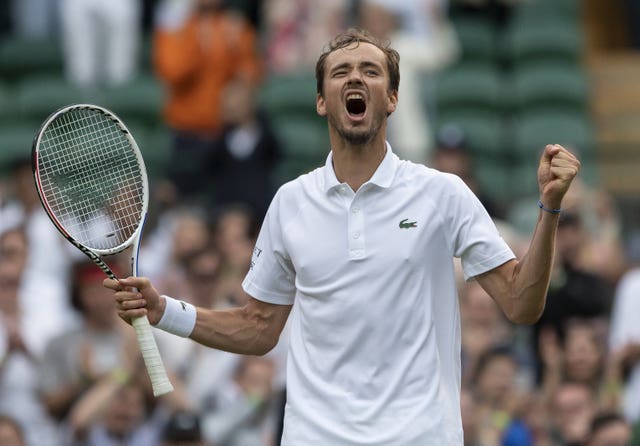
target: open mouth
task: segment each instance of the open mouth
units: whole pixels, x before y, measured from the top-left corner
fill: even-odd
[[[352,93],[347,96],[346,101],[346,107],[348,114],[352,117],[362,117],[366,110],[366,103],[362,94],[358,93]]]

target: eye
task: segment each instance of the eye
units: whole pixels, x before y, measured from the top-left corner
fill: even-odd
[[[340,70],[333,73],[333,77],[342,77],[346,75],[346,71],[342,70]]]
[[[365,71],[365,74],[369,76],[377,76],[378,74],[379,73],[375,70],[371,69]]]

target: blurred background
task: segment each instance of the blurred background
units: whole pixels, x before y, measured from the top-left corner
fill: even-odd
[[[240,284],[247,270],[257,229],[278,186],[324,163],[329,150],[326,122],[315,114],[315,63],[325,44],[340,31],[358,25],[391,42],[401,55],[400,106],[389,122],[388,139],[399,156],[459,175],[476,193],[516,252],[524,253],[538,214],[536,168],[544,144],[560,143],[578,154],[583,168],[565,200],[548,303],[541,321],[530,327],[511,326],[478,285],[460,282],[463,380],[462,409],[467,445],[640,445],[640,392],[640,242],[640,4],[634,0],[231,0],[1,0],[0,5],[0,444],[12,444],[3,435],[28,445],[135,444],[277,445],[285,390],[283,378],[287,336],[267,358],[249,358],[214,351],[156,332],[177,391],[153,401],[127,326],[119,321],[101,287],[102,273],[79,257],[55,231],[40,207],[31,177],[30,152],[34,135],[47,115],[65,104],[88,102],[109,108],[124,120],[141,148],[150,177],[151,205],[140,257],[140,269],[164,291],[203,306],[222,308],[247,301]],[[112,258],[115,267],[127,272],[126,256]]]

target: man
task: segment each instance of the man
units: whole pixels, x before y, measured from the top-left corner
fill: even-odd
[[[460,415],[460,326],[452,257],[461,257],[466,278],[475,278],[514,323],[534,323],[544,307],[560,204],[580,165],[574,156],[558,145],[547,145],[538,168],[542,208],[528,254],[518,261],[500,236],[485,209],[459,178],[398,159],[385,141],[387,118],[397,108],[399,79],[398,54],[363,31],[352,30],[334,40],[317,63],[317,113],[327,117],[331,149],[326,165],[283,186],[272,202],[256,244],[250,270],[242,286],[252,298],[244,307],[223,311],[200,309],[159,294],[145,278],[106,280],[104,285],[114,290],[120,316],[126,320],[146,314],[153,325],[215,348],[250,354],[263,354],[273,348],[294,304],[290,327],[284,445],[463,445]]]

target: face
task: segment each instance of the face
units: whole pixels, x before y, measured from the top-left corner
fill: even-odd
[[[504,398],[509,395],[513,386],[517,371],[516,363],[509,356],[497,356],[492,358],[479,378],[477,386],[478,388],[478,393],[482,395],[482,399],[492,404],[501,404]]]
[[[145,414],[144,397],[141,389],[133,385],[128,385],[121,389],[113,398],[110,402],[105,414],[105,424],[108,431],[117,436],[124,436],[132,431],[140,424],[143,419]]]
[[[573,328],[568,331],[565,342],[565,361],[566,373],[571,380],[583,382],[590,382],[598,379],[602,357],[602,353],[595,339],[595,336],[589,327],[578,327]]]
[[[630,444],[632,436],[632,432],[629,425],[623,421],[618,421],[609,424],[606,426],[598,430],[593,436],[587,446],[625,446]]]
[[[389,76],[385,56],[382,50],[369,43],[355,43],[347,47],[335,51],[326,58],[323,86],[323,96],[317,95],[317,111],[320,116],[327,116],[331,133],[351,145],[361,146],[373,140],[385,128],[387,116],[395,110],[398,98],[397,92],[389,90]]]

